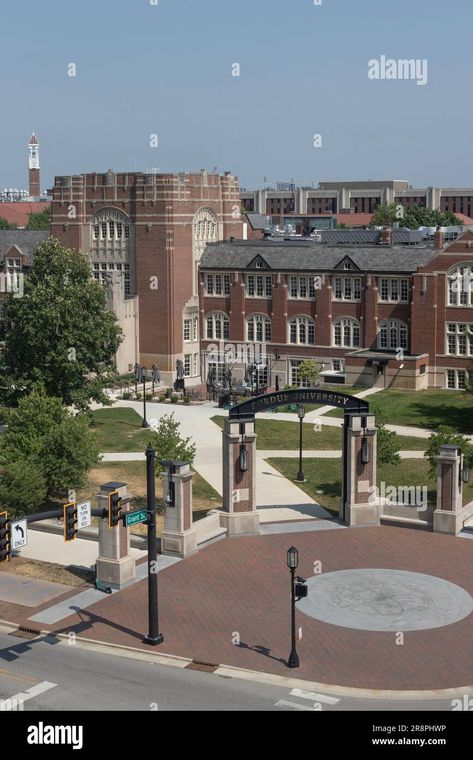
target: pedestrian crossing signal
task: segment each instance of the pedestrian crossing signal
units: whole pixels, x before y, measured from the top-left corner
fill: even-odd
[[[75,501],[64,505],[64,540],[68,542],[76,539],[78,531],[76,528],[77,520],[77,511]]]

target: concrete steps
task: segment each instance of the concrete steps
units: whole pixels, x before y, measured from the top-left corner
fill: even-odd
[[[433,526],[432,522],[417,519],[391,515],[382,515],[380,521],[380,525],[390,525],[400,527],[408,527],[412,529],[426,530],[431,532],[433,530]]]

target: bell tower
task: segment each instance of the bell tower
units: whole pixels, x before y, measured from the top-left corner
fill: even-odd
[[[29,197],[40,197],[40,174],[39,151],[39,144],[34,131],[28,143],[28,162],[29,174]]]

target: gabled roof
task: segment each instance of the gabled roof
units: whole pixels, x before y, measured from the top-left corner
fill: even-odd
[[[14,246],[25,256],[27,266],[31,266],[33,260],[34,250],[39,243],[49,238],[49,230],[0,230],[0,262],[3,264],[5,257]]]
[[[201,258],[200,268],[239,270],[246,270],[258,256],[262,257],[271,269],[279,271],[333,271],[348,256],[360,271],[371,272],[411,272],[431,261],[439,252],[426,246],[356,246],[352,248],[348,246],[331,246],[316,244],[309,240],[295,241],[261,241],[241,241],[214,243],[208,244]]]

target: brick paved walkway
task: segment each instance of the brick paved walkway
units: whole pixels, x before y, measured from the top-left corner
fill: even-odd
[[[406,633],[403,646],[396,645],[396,634],[354,630],[323,623],[297,612],[297,625],[303,627],[303,638],[297,645],[302,667],[292,672],[284,664],[290,649],[289,571],[286,566],[286,550],[293,542],[298,547],[300,559],[299,573],[307,577],[313,575],[314,561],[321,561],[324,572],[342,569],[370,567],[395,568],[437,575],[461,586],[473,595],[473,543],[464,539],[393,527],[374,527],[301,533],[295,535],[272,535],[226,539],[160,573],[160,626],[166,642],[155,650],[198,659],[210,663],[231,665],[327,683],[378,689],[436,689],[473,684],[473,614],[458,623],[440,628]],[[80,612],[57,625],[57,631],[74,631],[89,638],[147,648],[140,640],[147,629],[147,584],[141,582]],[[234,633],[240,634],[241,646],[231,644]]]

